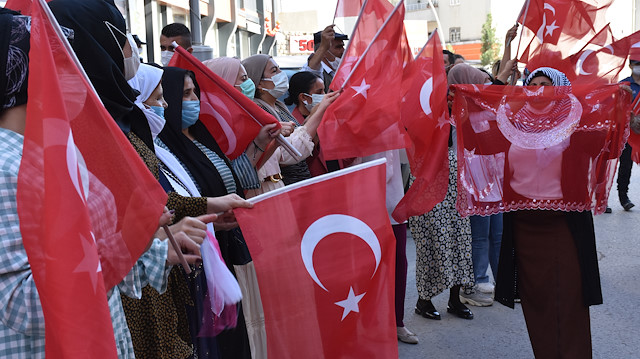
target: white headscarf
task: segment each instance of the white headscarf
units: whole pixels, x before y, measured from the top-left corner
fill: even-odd
[[[166,122],[164,118],[158,115],[151,108],[146,108],[143,102],[147,100],[161,81],[163,74],[163,70],[159,68],[146,64],[141,64],[135,76],[128,81],[129,85],[140,93],[136,98],[135,103],[144,113],[148,121],[152,136],[155,139],[162,130]]]

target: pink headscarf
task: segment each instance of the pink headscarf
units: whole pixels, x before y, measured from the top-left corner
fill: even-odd
[[[467,64],[457,64],[450,69],[448,75],[448,81],[449,85],[456,84],[483,84],[489,80],[490,82],[489,75]]]
[[[226,81],[234,86],[240,69],[241,63],[239,59],[230,57],[221,57],[213,59],[206,60],[202,63]]]

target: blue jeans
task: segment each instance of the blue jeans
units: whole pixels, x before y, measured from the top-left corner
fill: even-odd
[[[490,265],[494,278],[498,275],[498,265],[502,235],[503,227],[503,222],[502,213],[489,216],[483,216],[475,215],[470,217],[472,237],[472,258],[474,270],[475,283],[485,283],[489,282],[489,277],[487,273],[488,266]]]

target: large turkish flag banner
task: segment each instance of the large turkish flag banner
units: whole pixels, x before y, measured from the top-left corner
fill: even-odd
[[[256,203],[252,209],[236,209],[235,213],[254,260],[265,314],[269,358],[398,358],[398,353],[395,326],[394,297],[395,242],[385,205],[385,160],[378,160],[297,183],[252,199]]]

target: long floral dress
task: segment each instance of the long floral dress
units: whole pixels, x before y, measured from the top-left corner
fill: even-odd
[[[428,300],[442,292],[456,285],[473,286],[472,247],[472,239],[469,219],[461,217],[455,208],[455,204],[457,193],[457,162],[454,148],[449,148],[448,154],[450,171],[448,189],[444,200],[436,205],[431,211],[423,215],[409,218],[409,226],[416,245],[416,284],[420,299]],[[410,182],[413,183],[413,175]]]

